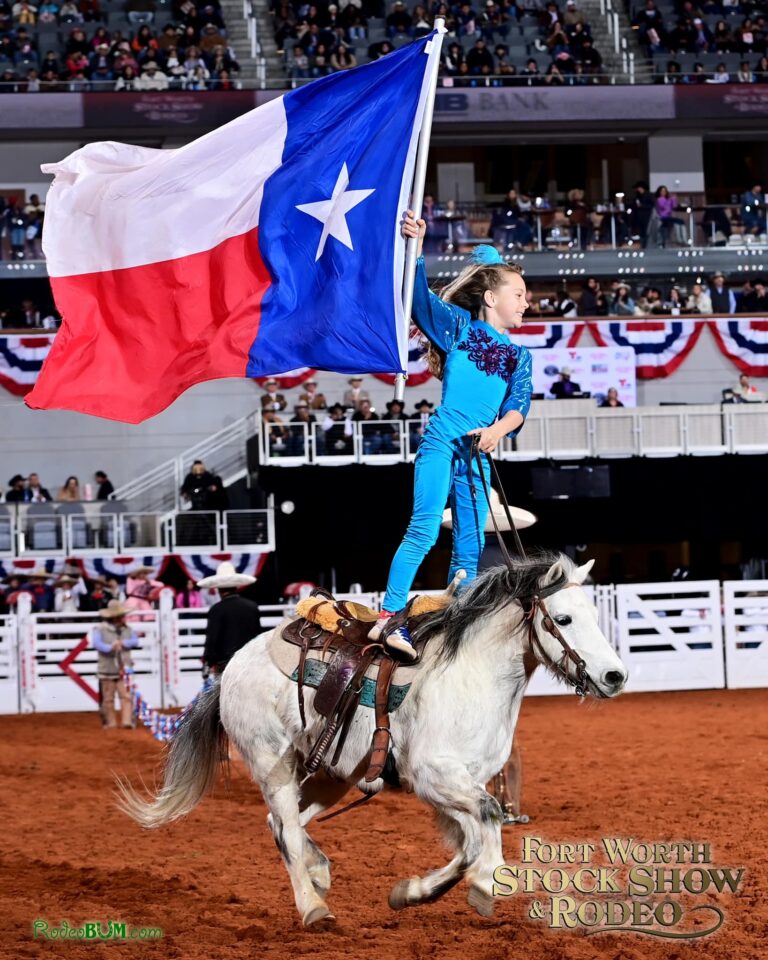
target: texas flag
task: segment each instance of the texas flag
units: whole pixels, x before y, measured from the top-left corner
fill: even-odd
[[[411,189],[417,141],[438,44],[426,37],[372,63],[326,77],[269,102],[179,149],[159,150],[112,142],[88,144],[58,163],[42,166],[56,177],[48,195],[43,245],[54,295],[64,321],[27,404],[38,409],[62,408],[134,423],[160,412],[191,385],[220,377],[257,377],[310,367],[346,373],[406,370],[407,331],[402,308],[404,245],[399,226]]]

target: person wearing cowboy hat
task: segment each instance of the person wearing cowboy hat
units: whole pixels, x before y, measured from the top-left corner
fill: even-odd
[[[264,393],[261,398],[261,406],[262,412],[279,412],[285,410],[288,404],[284,395],[278,392],[278,381],[274,378],[269,378],[263,384]]]
[[[152,567],[142,565],[127,572],[126,577],[126,597],[125,606],[132,613],[139,611],[152,611],[154,602],[159,596],[159,590],[166,586],[163,582],[150,579],[150,574],[154,573]]]
[[[581,386],[571,380],[572,372],[570,367],[565,366],[561,368],[559,375],[559,379],[552,384],[550,388],[550,393],[557,399],[566,399],[577,393],[581,393]]]
[[[52,575],[43,567],[34,568],[32,573],[26,575],[26,581],[21,589],[30,594],[32,598],[32,612],[52,612],[54,604],[54,592],[48,582]]]
[[[317,392],[318,381],[313,378],[304,382],[303,386],[304,388],[303,392],[299,394],[299,403],[303,402],[306,403],[310,410],[327,410],[327,402],[324,394]]]
[[[87,589],[81,577],[74,576],[65,570],[54,583],[54,611],[71,613],[78,612],[80,608],[79,598],[87,595]]]
[[[197,582],[198,587],[203,589],[217,588],[221,600],[208,609],[205,646],[203,654],[204,672],[221,673],[233,655],[242,647],[262,631],[258,605],[239,594],[240,589],[256,582],[256,577],[238,573],[231,562],[226,561],[218,565],[215,575],[204,578]]]
[[[352,408],[359,410],[360,403],[364,400],[370,400],[369,393],[361,388],[363,377],[360,375],[354,375],[348,379],[349,387],[344,393],[342,402],[345,408]]]
[[[133,666],[131,651],[140,645],[138,635],[126,622],[126,615],[131,611],[118,600],[112,600],[99,613],[103,623],[93,629],[91,636],[92,646],[98,651],[97,674],[99,680],[102,711],[105,728],[112,729],[121,726],[125,728],[132,728],[132,705],[130,696],[122,678],[122,671]],[[115,694],[120,702],[120,724],[118,724],[118,715],[115,709]]]
[[[737,307],[736,298],[733,290],[725,285],[725,276],[720,270],[713,275],[709,291],[713,314],[733,314],[737,312]]]
[[[345,407],[340,403],[335,403],[328,409],[327,414],[321,425],[324,436],[324,452],[328,455],[351,455],[353,451],[353,429],[350,421],[345,415]]]

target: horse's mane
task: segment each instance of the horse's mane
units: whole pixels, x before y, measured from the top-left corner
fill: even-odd
[[[468,629],[481,618],[496,612],[514,601],[530,597],[537,593],[541,579],[556,561],[560,560],[569,571],[571,564],[567,557],[557,553],[541,550],[526,559],[512,559],[512,570],[504,566],[493,567],[479,576],[467,587],[451,600],[447,607],[416,630],[414,639],[428,639],[442,633],[440,657],[448,661],[454,659],[460,651]]]

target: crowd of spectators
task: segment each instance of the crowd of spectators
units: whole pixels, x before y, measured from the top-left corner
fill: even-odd
[[[17,473],[10,478],[6,490],[0,493],[0,501],[7,504],[16,503],[33,503],[56,502],[69,503],[94,500],[101,501],[108,500],[114,491],[114,487],[106,472],[98,470],[93,474],[94,483],[87,482],[81,487],[78,477],[73,475],[68,477],[59,488],[54,488],[54,494],[45,486],[37,472],[30,472],[27,477]]]
[[[615,280],[605,283],[596,277],[588,277],[579,292],[562,288],[554,294],[539,298],[531,297],[527,316],[574,318],[578,316],[591,317],[609,316],[624,317],[640,317],[723,314],[740,314],[745,315],[768,314],[768,287],[765,278],[759,276],[746,280],[738,287],[728,286],[723,272],[716,272],[706,283],[700,277],[687,288],[677,285],[644,282],[639,284],[621,280]]]
[[[122,91],[234,89],[240,67],[228,42],[219,0],[172,0],[170,22],[156,24],[157,6],[154,0],[120,0],[118,8],[124,29],[110,29],[107,25],[108,13],[99,0],[45,0],[38,6],[23,0],[12,4],[10,0],[0,0],[0,91],[11,92],[110,90]]]
[[[295,402],[291,405],[285,395],[279,391],[277,380],[266,380],[261,401],[262,421],[268,440],[271,457],[301,457],[306,454],[308,444],[315,444],[317,455],[334,456],[352,456],[355,449],[355,424],[360,424],[359,431],[364,455],[397,454],[401,448],[401,435],[407,436],[411,452],[415,450],[435,405],[426,399],[420,400],[409,414],[404,403],[398,400],[386,402],[386,413],[377,411],[372,404],[369,393],[363,386],[364,378],[359,375],[348,379],[348,387],[340,401],[329,403],[318,389],[317,381],[311,379],[303,383]],[[285,420],[292,406],[293,416]]]
[[[516,3],[511,0],[478,0],[477,9],[472,2],[440,3],[407,7],[403,0],[396,0],[386,10],[383,4],[352,0],[344,6],[303,3],[299,0],[276,0],[272,9],[276,41],[287,73],[293,79],[312,79],[383,57],[400,45],[429,33],[435,17],[445,17],[447,30],[440,69],[443,85],[460,86],[566,85],[596,82],[603,70],[603,58],[595,46],[589,24],[577,6],[577,0],[567,0],[562,4],[533,0],[529,3]]]
[[[768,6],[761,2],[721,2],[717,0],[679,0],[663,5],[657,0],[645,0],[632,16],[632,26],[649,58],[665,61],[657,71],[656,82],[671,84],[736,83],[746,84],[768,83]]]

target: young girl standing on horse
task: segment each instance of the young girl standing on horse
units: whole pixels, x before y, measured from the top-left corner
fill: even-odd
[[[480,451],[491,453],[505,435],[517,435],[529,410],[531,393],[531,357],[527,348],[511,343],[508,332],[521,326],[526,308],[526,286],[519,266],[505,263],[493,247],[481,245],[473,252],[473,262],[437,296],[429,290],[421,249],[427,225],[408,211],[401,230],[406,238],[419,238],[419,251],[413,300],[413,319],[441,360],[442,403],[427,425],[416,456],[413,516],[392,563],[381,615],[370,636],[375,639],[385,633],[384,646],[414,660],[417,655],[406,627],[387,633],[386,621],[403,607],[420,564],[437,539],[446,500],[450,500],[453,522],[453,544],[449,581],[463,568],[469,581],[475,577],[484,542],[484,530],[488,507],[481,493],[473,497],[473,486],[483,489],[479,469],[471,454],[472,437],[478,435]],[[490,488],[488,463],[482,464]]]

